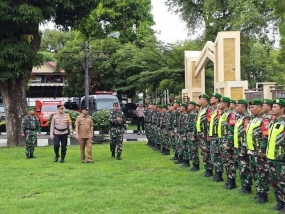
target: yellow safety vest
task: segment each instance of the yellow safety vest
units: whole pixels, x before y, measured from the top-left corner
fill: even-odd
[[[206,115],[207,108],[203,108],[205,109],[201,109],[198,115],[196,126],[197,132],[201,132],[201,118],[205,113]]]
[[[212,130],[214,129],[214,121],[217,116],[217,109],[213,111],[211,115],[210,123],[209,128],[209,136],[213,136],[214,133],[212,132],[216,130]]]
[[[226,112],[225,111],[219,119],[218,126],[218,138],[222,138],[223,135],[222,130],[222,123],[226,121],[227,121],[228,117],[228,113]]]
[[[270,126],[268,138],[268,144],[266,152],[266,155],[268,159],[274,160],[276,159],[275,155],[276,143],[279,141],[283,141],[284,139],[284,135],[283,133],[285,128],[285,124],[282,120],[282,122],[277,122]],[[283,152],[281,146],[279,146],[278,150],[278,154],[281,156]],[[281,133],[281,139],[279,136]]]
[[[234,129],[234,146],[235,148],[239,148],[240,147],[240,143],[242,140],[242,138],[239,138],[239,129],[241,125],[242,127],[243,123],[243,117],[242,117],[238,119],[235,124]]]
[[[247,127],[246,136],[247,146],[249,150],[255,150],[254,144],[253,141],[253,133],[254,129],[261,126],[262,120],[261,118],[256,118],[252,119]],[[258,146],[257,144],[256,146]]]

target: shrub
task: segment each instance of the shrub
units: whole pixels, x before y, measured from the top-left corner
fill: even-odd
[[[110,125],[109,124],[108,118],[109,120],[109,110],[99,110],[101,111],[94,112],[92,116],[92,120],[94,124],[94,130],[99,130],[101,134],[102,138],[105,132],[106,133],[109,129]]]

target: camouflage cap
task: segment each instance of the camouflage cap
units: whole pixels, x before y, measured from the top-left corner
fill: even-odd
[[[283,107],[285,107],[285,100],[283,99],[275,99],[277,100],[273,100],[273,104],[277,104]]]
[[[231,103],[236,104],[236,100],[231,99],[230,102]]]
[[[187,103],[183,102],[179,105],[182,106],[187,107],[189,105]]]
[[[246,104],[247,105],[248,104],[247,100],[243,99],[240,99],[236,101],[236,104]]]
[[[217,99],[221,99],[222,95],[218,93],[213,93],[211,97],[216,97]]]
[[[259,99],[260,98],[256,98],[252,100],[249,102],[249,105],[262,105],[263,104],[263,100]]]
[[[208,100],[210,99],[209,95],[205,94],[201,94],[199,97],[199,99],[202,98],[204,98]]]
[[[272,105],[273,104],[273,100],[269,99],[263,99],[263,103],[266,104]]]
[[[179,100],[174,100],[174,103],[176,103],[180,105],[181,103],[181,101]]]
[[[35,110],[35,107],[33,106],[29,106],[28,108],[28,112],[29,111]]]
[[[230,103],[231,101],[232,100],[228,97],[222,97],[220,101],[223,102]]]
[[[197,103],[193,101],[191,101],[187,104],[189,105],[190,104],[197,106]]]

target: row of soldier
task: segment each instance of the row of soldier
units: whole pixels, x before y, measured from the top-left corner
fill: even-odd
[[[261,204],[268,202],[268,194],[270,190],[270,182],[273,188],[277,204],[273,209],[280,210],[285,213],[285,104],[285,100],[281,99],[272,100],[268,99],[254,99],[249,102],[243,99],[235,101],[216,93],[209,96],[203,93],[199,97],[199,104],[192,101],[188,103],[177,100],[172,104],[166,105],[154,104],[150,104],[146,110],[145,118],[146,126],[146,134],[149,146],[165,155],[169,155],[172,148],[175,157],[171,158],[175,164],[181,164],[182,167],[189,167],[191,161],[192,165],[190,171],[194,172],[200,170],[198,150],[200,150],[205,171],[203,175],[206,177],[213,177],[213,181],[218,182],[223,182],[223,173],[225,172],[227,179],[223,187],[230,190],[236,188],[237,169],[238,169],[242,188],[238,191],[242,194],[248,194],[252,192],[253,181],[255,181],[256,193],[254,199]]]

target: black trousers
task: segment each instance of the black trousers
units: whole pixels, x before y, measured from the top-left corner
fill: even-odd
[[[58,135],[54,134],[54,150],[56,157],[59,157],[59,153],[60,143],[61,145],[61,158],[63,158],[63,160],[66,154],[67,148],[67,140],[68,134],[66,134]]]
[[[139,132],[141,130],[140,127],[141,124],[143,132],[144,130],[144,117],[137,117],[137,124],[138,128],[137,128]]]

